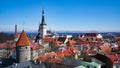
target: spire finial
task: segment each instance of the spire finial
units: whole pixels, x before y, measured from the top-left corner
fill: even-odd
[[[44,7],[42,7],[42,16],[44,13]]]

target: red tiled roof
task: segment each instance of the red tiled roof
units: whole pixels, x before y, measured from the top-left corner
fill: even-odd
[[[73,45],[77,42],[74,40],[69,40],[69,44],[72,45]]]
[[[54,52],[46,53],[42,55],[41,55],[37,58],[34,60],[41,61],[42,61],[54,63],[61,63],[61,61],[65,56],[69,56],[72,55],[73,51],[77,49],[75,47],[71,47],[71,49],[68,49],[62,52]]]
[[[47,53],[43,55],[39,56],[37,59],[34,60],[41,61],[42,61],[54,63],[61,63],[61,59],[58,55],[57,53],[53,52],[49,53]]]
[[[76,44],[80,45],[89,45],[89,42],[85,41],[81,41]]]
[[[58,55],[54,52],[52,52],[47,55],[49,56],[54,56],[54,57]]]
[[[96,42],[97,46],[103,46],[104,43],[98,42]]]
[[[46,55],[42,55],[40,56],[35,60],[40,61],[47,61]]]
[[[45,42],[52,43],[50,42],[55,42],[55,39],[53,38],[44,38],[43,41]]]
[[[115,63],[120,64],[120,54],[114,54],[110,55],[107,55],[108,59],[109,57],[113,63]]]
[[[111,48],[108,46],[100,46],[101,50],[107,51],[111,52]]]
[[[113,63],[116,59],[117,60],[114,55],[107,55],[111,60]]]
[[[87,50],[88,53],[94,53],[96,51],[92,50]]]
[[[3,43],[0,44],[0,48],[8,48],[12,49],[15,45],[15,43],[11,41],[5,41],[7,42]]]
[[[66,56],[70,56],[72,53],[72,51],[70,50],[67,50],[63,51],[63,54]]]
[[[16,44],[18,46],[26,46],[30,45],[30,42],[24,30],[23,30],[19,38],[19,39]]]
[[[59,58],[64,58],[66,56],[62,53],[64,52],[58,52],[56,53]]]
[[[39,45],[35,44],[37,43],[31,42],[31,44],[30,45],[32,50],[34,50],[44,48],[43,46]]]
[[[2,43],[1,45],[0,43],[0,48],[6,48],[7,47],[6,43]]]

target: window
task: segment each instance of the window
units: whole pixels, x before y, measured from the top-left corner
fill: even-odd
[[[116,68],[119,68],[119,66],[116,66]]]
[[[19,47],[20,49],[22,48],[20,47]]]
[[[27,57],[24,59],[27,60]]]
[[[87,65],[87,68],[89,68],[89,65]]]

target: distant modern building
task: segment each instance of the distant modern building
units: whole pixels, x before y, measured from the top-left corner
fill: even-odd
[[[17,25],[15,25],[15,35],[17,32]]]

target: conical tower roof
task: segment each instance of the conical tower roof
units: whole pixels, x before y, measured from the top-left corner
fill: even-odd
[[[25,31],[23,30],[19,38],[19,39],[16,44],[18,46],[29,46],[30,44],[30,42],[27,36]]]

